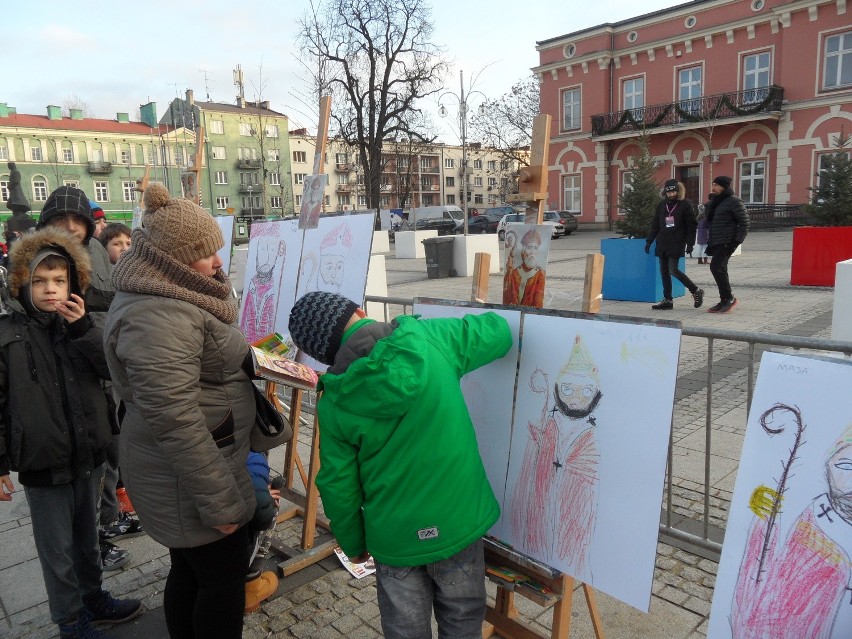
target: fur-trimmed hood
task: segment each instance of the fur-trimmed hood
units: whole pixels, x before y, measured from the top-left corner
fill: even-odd
[[[678,201],[686,199],[686,191],[685,186],[682,182],[678,181],[677,184],[677,194],[676,198]],[[662,195],[665,200],[665,191],[663,189]]]
[[[40,251],[47,248],[54,249],[69,261],[71,292],[81,295],[88,289],[91,279],[91,263],[86,248],[73,236],[63,229],[52,227],[46,227],[31,234],[25,234],[18,240],[14,242],[9,253],[8,284],[10,295],[17,298],[22,287],[30,285],[31,278],[30,265]]]

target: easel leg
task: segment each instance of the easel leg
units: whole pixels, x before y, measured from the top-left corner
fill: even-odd
[[[583,585],[583,589],[595,634],[596,639],[604,639],[604,632],[597,605],[594,590],[589,585],[584,583]]]
[[[553,613],[551,639],[567,639],[570,635],[571,617],[573,602],[573,598],[574,578],[563,574],[561,580],[562,597],[553,607]]]
[[[290,425],[293,431],[293,436],[291,440],[287,445],[286,455],[285,476],[285,487],[293,489],[294,473],[299,459],[297,450],[302,398],[302,390],[293,388],[291,392],[290,415]]]
[[[306,503],[304,519],[305,523],[303,530],[302,545],[303,549],[309,549],[313,547],[316,526],[316,522],[318,506],[318,491],[315,480],[318,473],[320,464],[319,455],[319,421],[315,412],[314,426],[311,447],[311,454],[308,477],[306,484]]]

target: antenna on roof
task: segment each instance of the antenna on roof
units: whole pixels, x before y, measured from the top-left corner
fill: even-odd
[[[199,70],[203,73],[205,88],[207,102],[211,101],[209,90],[209,74],[207,70],[203,68]]]
[[[240,64],[237,64],[236,68],[233,72],[234,84],[238,89],[238,101],[240,105],[244,105],[244,77],[242,69]]]

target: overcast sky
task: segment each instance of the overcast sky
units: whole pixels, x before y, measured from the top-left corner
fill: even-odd
[[[305,104],[303,78],[295,53],[296,22],[308,6],[308,0],[151,0],[129,3],[112,0],[41,0],[37,3],[5,2],[1,16],[6,52],[0,100],[24,113],[44,114],[49,103],[61,106],[73,94],[89,106],[95,117],[114,118],[117,112],[128,112],[134,120],[139,105],[155,100],[160,117],[171,99],[192,87],[197,99],[233,103],[237,92],[231,71],[240,63],[246,80],[245,97],[252,100],[257,94],[259,70],[262,65],[264,82],[263,99],[269,99],[271,108],[291,116],[291,128],[315,126],[315,107]],[[538,64],[536,42],[607,22],[614,22],[682,3],[659,0],[598,0],[594,2],[541,0],[433,0],[434,42],[444,48],[453,65],[446,82],[448,91],[459,93],[459,69],[464,71],[466,84],[492,98],[497,98]],[[458,142],[453,118],[434,120],[441,138],[450,143]],[[449,95],[443,99],[451,114],[457,113],[457,101]],[[481,96],[474,93],[468,103],[474,108]],[[436,98],[425,108],[436,111]]]

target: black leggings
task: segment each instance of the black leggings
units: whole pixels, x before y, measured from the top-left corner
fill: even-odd
[[[250,550],[248,525],[219,540],[199,547],[170,549],[171,567],[164,590],[164,612],[170,639],[204,639],[212,637],[219,639],[241,639],[245,602],[245,581]]]

